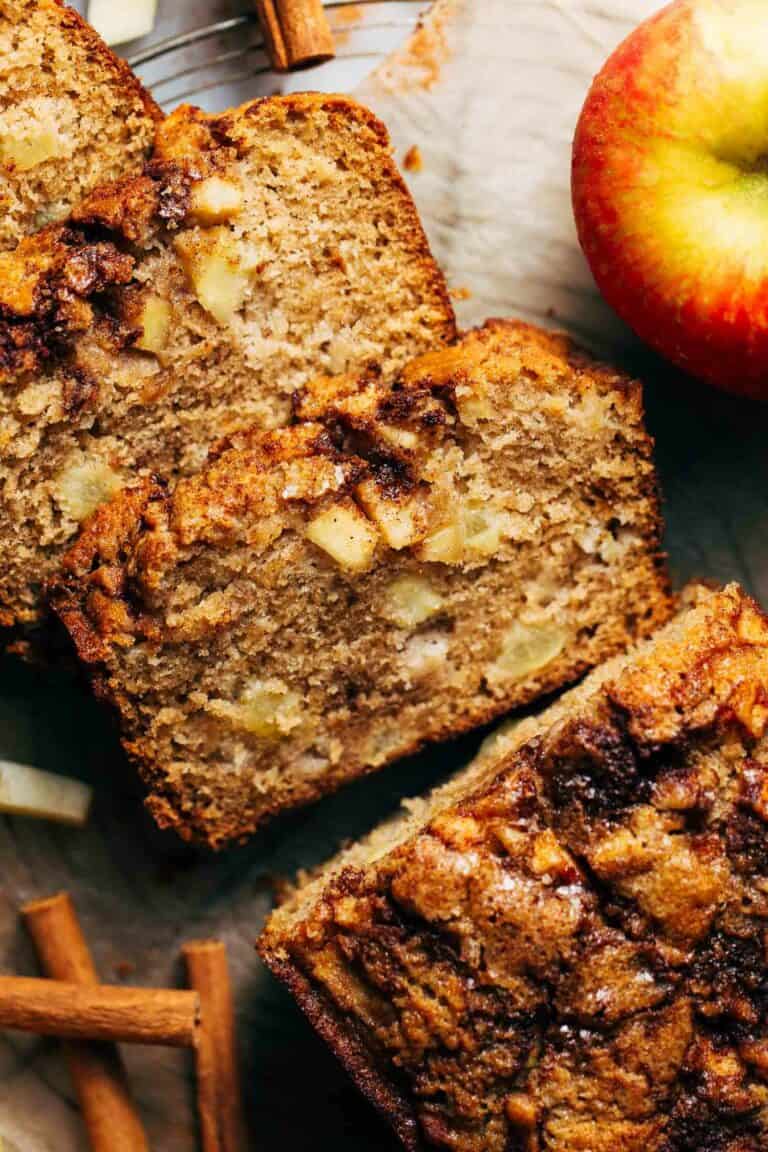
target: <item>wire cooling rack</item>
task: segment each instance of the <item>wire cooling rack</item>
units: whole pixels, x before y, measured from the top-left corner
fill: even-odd
[[[163,108],[169,108],[188,100],[214,110],[254,96],[308,86],[320,90],[350,90],[417,26],[421,14],[430,6],[427,0],[334,0],[326,5],[337,48],[336,59],[305,72],[280,76],[271,69],[255,10],[221,18],[160,37],[152,37],[127,54],[128,61]]]

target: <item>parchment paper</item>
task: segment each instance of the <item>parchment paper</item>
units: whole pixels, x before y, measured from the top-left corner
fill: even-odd
[[[647,380],[647,404],[666,496],[667,542],[677,582],[693,576],[740,580],[768,604],[766,409],[682,382],[641,349],[598,300],[575,240],[568,193],[570,138],[591,76],[623,35],[657,6],[654,0],[441,0],[417,43],[362,85],[359,94],[388,121],[400,159],[416,144],[424,167],[408,177],[434,247],[454,287],[470,292],[457,306],[463,323],[514,313],[569,328],[643,374]],[[0,754],[83,777],[98,791],[94,817],[87,831],[66,831],[25,821],[0,821],[0,970],[35,974],[35,959],[16,917],[19,902],[67,887],[73,892],[104,980],[177,985],[183,977],[176,958],[182,940],[212,933],[227,940],[233,969],[254,1147],[262,1152],[298,1152],[311,1149],[394,1149],[392,1137],[354,1091],[288,999],[261,970],[252,943],[272,899],[271,877],[322,861],[342,838],[358,836],[395,806],[401,796],[421,791],[470,756],[478,737],[391,768],[311,809],[275,823],[250,845],[211,859],[156,831],[142,811],[138,786],[123,762],[108,722],[81,688],[7,660],[0,661]],[[82,1152],[86,1144],[59,1049],[53,1042],[0,1035],[0,1134],[23,1152]],[[156,1152],[192,1152],[195,1145],[189,1062],[183,1054],[149,1049],[125,1050],[131,1079]]]

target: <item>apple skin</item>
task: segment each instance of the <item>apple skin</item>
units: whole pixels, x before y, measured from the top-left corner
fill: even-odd
[[[688,373],[730,391],[768,399],[768,5],[765,0],[678,0],[638,27],[612,55],[594,81],[579,120],[573,147],[572,195],[579,240],[604,298],[644,341]]]

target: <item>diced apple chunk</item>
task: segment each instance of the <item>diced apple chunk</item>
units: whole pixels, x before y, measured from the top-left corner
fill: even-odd
[[[456,401],[461,422],[471,427],[483,421],[490,420],[494,414],[494,410],[487,395],[475,384],[474,386],[466,385],[460,385],[456,391]]]
[[[229,323],[244,303],[248,287],[248,278],[233,265],[229,258],[217,253],[212,256],[198,271],[195,281],[196,293],[201,304],[208,311],[221,323]]]
[[[551,623],[534,626],[518,623],[507,630],[502,639],[499,654],[487,673],[487,677],[492,687],[497,685],[519,680],[544,668],[556,658],[564,648],[567,637],[565,631],[558,625]]]
[[[425,539],[419,551],[420,558],[426,561],[450,564],[457,564],[467,561],[490,558],[500,550],[507,527],[507,516],[504,512],[483,506],[474,501],[459,509],[455,520],[443,525]]]
[[[245,301],[250,285],[249,276],[240,264],[237,249],[230,234],[224,227],[206,233],[188,232],[177,237],[175,245],[198,300],[203,308],[222,324],[230,323]]]
[[[154,29],[157,7],[157,0],[128,0],[124,3],[118,3],[114,0],[89,0],[88,13],[89,22],[109,45],[120,44],[148,35]]]
[[[503,522],[502,515],[492,509],[482,508],[476,505],[470,505],[463,510],[463,522],[465,537],[465,550],[477,556],[484,557],[490,557],[496,554],[501,547]]]
[[[55,482],[53,492],[54,499],[66,517],[79,523],[86,519],[95,509],[113,497],[124,484],[123,477],[104,460],[98,456],[81,453],[73,462],[60,473]]]
[[[422,539],[426,530],[426,510],[423,504],[417,497],[390,499],[383,495],[379,486],[375,480],[369,479],[359,485],[356,493],[367,514],[377,526],[384,540],[391,548],[398,550],[408,547]]]
[[[252,679],[246,685],[236,702],[213,700],[210,706],[213,713],[228,720],[235,726],[261,739],[270,740],[282,739],[303,722],[302,697],[292,690],[280,679],[274,678],[266,680]]]
[[[412,430],[398,427],[393,425],[383,424],[379,430],[379,434],[383,440],[397,448],[407,451],[412,451],[417,447],[419,440],[417,434]]]
[[[381,614],[399,627],[411,629],[416,627],[439,612],[444,602],[442,598],[426,578],[415,575],[396,578],[387,588]]]
[[[452,565],[461,563],[464,551],[464,536],[462,526],[458,523],[450,523],[439,528],[425,539],[418,550],[419,557],[425,561]]]
[[[171,306],[168,300],[155,294],[149,294],[145,300],[138,321],[142,329],[142,334],[137,340],[135,346],[140,350],[157,355],[166,347],[171,323]]]
[[[81,782],[20,764],[0,762],[0,811],[11,814],[26,816],[79,826],[85,824],[92,799],[92,790]]]
[[[191,194],[190,215],[196,222],[205,225],[222,224],[234,218],[241,210],[243,203],[243,192],[241,187],[236,181],[217,175],[213,175],[193,186]]]
[[[22,172],[30,171],[50,159],[58,157],[62,154],[62,142],[57,133],[49,128],[41,128],[28,134],[13,137],[7,136],[0,138],[0,156],[4,164]]]
[[[402,666],[410,679],[417,680],[432,677],[446,669],[450,670],[448,659],[450,640],[447,634],[434,630],[433,632],[417,633],[411,636],[402,653]]]
[[[328,554],[342,567],[351,572],[363,572],[370,566],[378,540],[378,532],[351,499],[332,506],[319,514],[310,522],[306,533],[309,540]]]

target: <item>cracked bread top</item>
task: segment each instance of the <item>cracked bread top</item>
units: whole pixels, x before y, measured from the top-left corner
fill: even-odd
[[[624,1152],[758,1152],[768,1140],[768,746],[768,622],[751,599],[734,586],[706,596],[637,652],[614,663],[520,731],[519,746],[441,791],[404,823],[349,851],[275,913],[260,943],[261,952],[412,1150],[425,1144],[469,1152],[607,1152],[618,1147]]]

